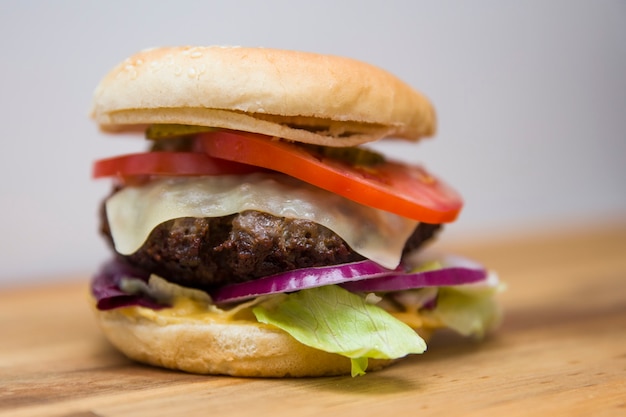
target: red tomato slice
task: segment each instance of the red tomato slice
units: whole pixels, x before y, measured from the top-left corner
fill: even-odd
[[[444,223],[454,221],[463,205],[461,197],[452,189],[420,167],[391,161],[367,167],[355,166],[339,160],[319,157],[297,145],[273,139],[264,135],[227,131],[217,131],[198,135],[206,151],[211,156],[270,169],[281,172],[368,206],[377,208],[419,221],[430,223]]]
[[[125,155],[99,160],[94,163],[93,170],[93,177],[97,178],[114,176],[127,177],[147,175],[173,175],[177,176],[194,175],[209,175],[242,174],[260,171],[258,167],[220,159],[213,158],[204,153],[192,152],[178,152],[160,151]]]

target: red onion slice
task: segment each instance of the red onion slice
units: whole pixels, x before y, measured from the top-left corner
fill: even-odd
[[[482,266],[464,258],[447,255],[429,255],[416,257],[410,260],[410,265],[391,270],[385,268],[369,260],[332,266],[298,269],[243,283],[228,285],[219,289],[211,295],[215,303],[227,303],[240,301],[264,295],[290,292],[327,285],[340,285],[351,292],[380,292],[399,291],[416,288],[463,285],[479,283],[487,279],[488,273]],[[408,269],[415,269],[414,265],[422,265],[430,262],[436,262],[441,266],[436,269],[416,272],[404,272]]]
[[[216,290],[211,296],[216,303],[228,303],[246,300],[263,295],[292,292],[327,285],[340,285],[351,292],[389,292],[428,287],[450,286],[486,283],[488,275],[483,266],[464,258],[446,255],[421,254],[408,260],[407,264],[394,270],[389,270],[370,260],[330,266],[299,269],[278,274],[243,283],[228,285]],[[112,261],[105,264],[92,281],[92,293],[96,299],[98,309],[105,310],[124,306],[137,305],[158,309],[165,307],[145,294],[128,294],[120,289],[120,284],[123,278],[132,278],[147,282],[149,274],[132,268],[117,261]],[[413,272],[405,272],[416,268],[434,261],[439,266],[435,269]]]
[[[343,283],[342,287],[352,292],[379,292],[400,291],[417,288],[451,286],[473,284],[486,280],[487,274],[485,270],[472,269],[460,267],[446,267],[441,269],[423,271],[414,273],[407,273]]]
[[[405,267],[408,272],[397,274],[390,274],[382,278],[377,277],[361,281],[347,282],[340,285],[351,292],[381,292],[400,291],[417,288],[465,285],[479,283],[486,280],[488,276],[487,270],[478,263],[459,256],[426,252],[422,252],[409,258]],[[414,272],[410,270],[418,268],[422,265],[427,265],[435,262],[439,267],[434,269],[420,270]]]
[[[354,279],[365,279],[378,277],[401,272],[401,270],[389,270],[370,260],[330,266],[298,269],[242,283],[223,286],[211,295],[216,303],[234,302],[256,297],[262,295],[290,292],[327,285],[341,284]]]
[[[91,283],[91,291],[96,301],[96,307],[100,310],[107,310],[129,306],[142,306],[154,309],[159,309],[167,307],[158,303],[145,294],[129,294],[121,290],[120,286],[122,279],[133,279],[140,280],[147,283],[149,274],[124,264],[116,260],[110,260],[104,264],[101,268],[94,276]]]

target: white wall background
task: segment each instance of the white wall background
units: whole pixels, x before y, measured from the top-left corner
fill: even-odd
[[[622,1],[428,1],[234,1],[201,1],[111,0],[103,1],[0,1],[0,119],[1,123],[0,176],[0,287],[89,274],[106,256],[105,246],[97,235],[97,206],[109,187],[107,182],[90,180],[91,163],[95,158],[144,149],[140,139],[103,139],[87,116],[92,91],[105,72],[128,55],[149,46],[188,44],[227,44],[297,49],[355,57],[388,69],[431,97],[438,109],[440,128],[436,138],[416,145],[386,145],[382,147],[398,158],[422,162],[462,192],[467,205],[459,221],[446,229],[445,239],[478,236],[609,218],[626,219],[626,3]]]

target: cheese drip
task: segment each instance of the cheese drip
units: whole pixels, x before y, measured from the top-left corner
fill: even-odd
[[[284,175],[269,173],[256,173],[248,175],[225,176],[180,177],[158,179],[140,186],[129,186],[111,196],[106,203],[106,211],[116,251],[126,256],[135,252],[144,244],[153,229],[163,222],[182,217],[220,217],[248,210],[262,211],[278,217],[308,220],[325,226],[341,237],[356,252],[392,270],[399,264],[405,242],[417,226],[418,222],[384,211],[359,204],[353,201]]]

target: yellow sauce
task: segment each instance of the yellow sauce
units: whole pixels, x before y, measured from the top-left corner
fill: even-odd
[[[253,313],[252,308],[257,304],[253,302],[241,304],[227,310],[221,309],[214,305],[177,294],[171,307],[155,310],[147,307],[131,306],[117,309],[122,313],[131,318],[139,318],[147,320],[163,325],[181,323],[187,323],[194,321],[205,323],[218,323],[225,324],[230,323],[251,324],[266,327],[272,326],[259,323]],[[414,309],[410,311],[398,312],[390,312],[393,316],[421,334],[444,326],[439,320],[429,315],[424,315]]]
[[[172,307],[155,310],[147,307],[135,306],[120,308],[120,312],[130,317],[138,317],[161,324],[186,323],[190,321],[198,321],[206,323],[221,323],[248,322],[259,324],[252,312],[251,306],[246,305],[242,305],[229,310],[224,310],[212,305],[183,296],[177,296],[174,300]]]

